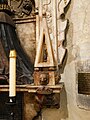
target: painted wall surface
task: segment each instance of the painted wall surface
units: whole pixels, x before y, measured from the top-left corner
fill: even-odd
[[[26,22],[28,23],[18,24],[16,25],[17,29],[17,33],[19,37],[20,41],[21,44],[26,53],[30,59],[30,60],[32,63],[33,64],[34,64],[35,56],[36,47],[35,49],[36,45],[35,34],[35,22]]]
[[[69,20],[69,28],[67,34],[67,45],[66,45],[68,52],[67,60],[66,65],[64,71],[64,72],[62,75],[62,81],[64,81],[65,86],[65,90],[62,91],[61,98],[61,108],[59,109],[44,109],[42,113],[43,113],[43,120],[90,120],[90,112],[89,110],[81,109],[77,106],[77,90],[76,83],[77,75],[76,77],[77,71],[77,62],[80,61],[84,61],[82,62],[89,61],[88,63],[90,63],[90,0],[71,0],[71,3],[69,8],[66,14],[66,18],[70,19]]]

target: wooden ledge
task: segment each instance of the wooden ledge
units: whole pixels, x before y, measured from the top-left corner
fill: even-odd
[[[9,90],[9,85],[0,85],[0,92],[8,92]],[[26,89],[26,85],[17,85],[16,88],[17,91],[22,91],[20,92],[28,91]]]
[[[34,16],[30,17],[22,18],[13,18],[13,21],[16,23],[14,24],[18,24],[27,23],[36,22],[36,17]]]
[[[53,91],[53,93],[60,93],[64,85],[64,83],[60,83],[60,84],[53,86],[37,86],[26,84],[28,85],[16,85],[16,88],[17,92],[23,92],[36,93],[38,87],[39,88],[46,87],[47,88],[51,88]],[[0,92],[8,92],[9,90],[9,85],[0,85]]]

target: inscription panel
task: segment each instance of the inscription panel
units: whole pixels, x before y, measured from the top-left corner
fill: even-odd
[[[83,94],[90,95],[90,73],[78,73],[78,92],[79,94]]]

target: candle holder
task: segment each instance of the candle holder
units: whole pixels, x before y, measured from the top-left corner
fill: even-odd
[[[16,101],[16,97],[9,97],[8,103],[7,101],[6,103],[9,114],[8,112],[8,120],[16,120],[15,117],[16,119],[15,111],[15,107],[17,103]]]

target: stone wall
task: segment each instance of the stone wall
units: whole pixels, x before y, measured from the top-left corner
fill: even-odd
[[[78,91],[77,86],[77,71],[78,67],[77,63],[80,62],[81,62],[85,63],[85,61],[89,61],[87,64],[89,64],[90,62],[90,2],[89,0],[85,1],[86,0],[71,0],[71,3],[67,13],[65,17],[69,19],[69,28],[67,34],[67,45],[66,45],[68,52],[67,60],[66,65],[64,71],[64,72],[62,75],[62,79],[64,82],[65,86],[65,90],[62,91],[61,98],[61,108],[59,109],[44,109],[43,112],[43,120],[89,120],[90,118],[90,112],[87,108],[87,111],[84,105],[84,108],[81,107],[80,109],[78,106],[78,102],[77,95]],[[83,64],[85,65],[85,69],[88,69],[87,66],[89,65]],[[87,96],[83,96],[86,98],[88,96],[89,98],[88,94]],[[87,102],[87,98],[86,101],[82,101],[85,102]],[[90,72],[90,68],[89,67],[89,72]]]

